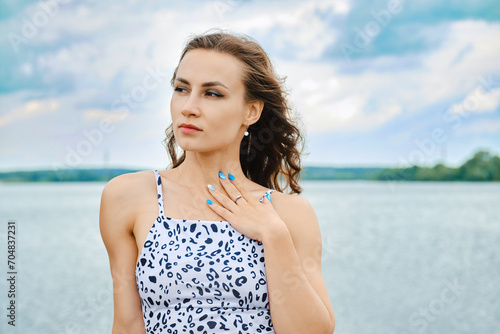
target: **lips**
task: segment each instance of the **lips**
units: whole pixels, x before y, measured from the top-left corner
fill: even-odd
[[[200,131],[202,130],[197,127],[191,124],[183,123],[182,122],[179,126],[180,128],[184,128],[182,127],[187,128],[194,129]]]

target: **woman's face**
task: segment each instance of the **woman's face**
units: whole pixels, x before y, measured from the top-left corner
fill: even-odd
[[[232,145],[239,146],[244,131],[245,117],[249,109],[245,99],[245,88],[243,82],[243,64],[236,58],[228,54],[200,49],[196,49],[186,53],[178,67],[174,83],[174,90],[171,101],[171,116],[175,138],[181,148],[187,151],[205,152],[227,148]],[[195,125],[201,131],[195,131],[179,127],[183,123]]]

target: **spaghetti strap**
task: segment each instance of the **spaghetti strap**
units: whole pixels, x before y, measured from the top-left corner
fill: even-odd
[[[164,211],[163,200],[162,189],[161,180],[161,176],[157,170],[154,170],[155,175],[156,177],[157,193],[159,209],[159,216],[162,216]]]
[[[273,189],[268,189],[265,194],[264,194],[260,200],[261,204],[264,198],[268,193],[270,196],[272,192],[276,190]]]

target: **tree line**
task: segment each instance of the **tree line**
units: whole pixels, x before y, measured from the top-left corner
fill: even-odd
[[[306,166],[300,173],[300,180],[360,180],[403,181],[500,181],[500,157],[489,153],[488,151],[480,150],[474,156],[459,167],[455,168],[446,166],[440,163],[432,167],[412,166],[407,168],[349,167],[351,168],[322,167]],[[135,169],[69,169],[65,170],[51,170],[4,172],[0,173],[0,182],[6,182],[106,182],[119,175],[139,171]]]

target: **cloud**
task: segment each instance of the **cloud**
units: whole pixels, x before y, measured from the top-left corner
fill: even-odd
[[[288,84],[292,89],[292,94],[297,108],[303,116],[309,132],[364,132],[378,128],[404,114],[421,112],[443,101],[462,99],[490,75],[500,51],[500,43],[492,43],[500,32],[500,24],[477,21],[443,23],[434,29],[448,32],[446,40],[441,47],[420,55],[392,56],[381,56],[370,59],[353,60],[354,64],[363,64],[364,71],[344,71],[344,62],[321,62],[277,60],[279,72],[288,74]],[[492,91],[488,94],[481,94],[482,100],[477,106],[478,110],[491,110],[499,105],[498,91]],[[419,65],[415,65],[414,59],[418,59]]]
[[[498,108],[500,104],[500,88],[493,89],[489,92],[485,92],[484,87],[478,86],[475,90],[468,94],[466,98],[462,102],[454,104],[450,109],[450,114],[462,114],[471,112],[478,113],[488,113],[495,112]]]
[[[367,46],[361,48],[361,52],[352,54],[352,59],[372,58],[385,55],[409,55],[428,52],[440,47],[447,38],[447,31],[435,28],[448,26],[453,22],[473,21],[494,22],[500,20],[498,1],[492,0],[477,1],[473,0],[453,1],[429,1],[357,0],[351,2],[351,9],[347,20],[341,20],[335,23],[336,30],[339,32],[338,37],[341,42],[347,43],[355,46],[355,40],[360,38],[361,32],[373,36],[368,36],[371,41]],[[328,50],[324,57],[338,59],[344,56],[339,44],[334,44]],[[394,4],[395,8],[400,4],[401,12],[393,11],[391,16],[388,12],[389,4]],[[377,25],[382,28],[379,32],[375,34]]]
[[[289,6],[283,6],[283,3],[266,3],[266,10],[262,11],[258,5],[248,10],[243,10],[243,4],[232,12],[224,15],[225,23],[237,31],[244,31],[255,37],[264,45],[265,49],[279,57],[304,60],[309,59],[318,59],[328,47],[336,42],[338,32],[332,29],[330,20],[324,17],[333,18],[347,15],[350,11],[350,2],[343,0],[334,1],[317,1],[297,2]],[[305,22],[308,28],[304,27]]]
[[[53,99],[47,100],[38,100],[29,101],[25,103],[20,107],[7,113],[7,114],[0,116],[0,128],[14,122],[25,119],[32,118],[48,113],[56,112],[59,108],[59,104],[57,100]]]
[[[457,135],[483,134],[495,134],[500,133],[500,119],[493,119],[495,120],[487,119],[476,121],[472,123],[463,125],[457,129]]]
[[[388,122],[402,112],[402,107],[397,104],[392,104],[378,105],[376,112],[367,112],[370,109],[368,97],[359,95],[352,95],[327,103],[323,103],[309,106],[305,117],[307,124],[308,131],[314,133],[328,132],[345,133],[353,133],[366,132],[376,128]]]
[[[126,113],[109,112],[105,110],[93,109],[85,109],[83,115],[83,119],[86,121],[105,120],[111,122],[115,122],[123,120],[126,118],[128,114]]]

